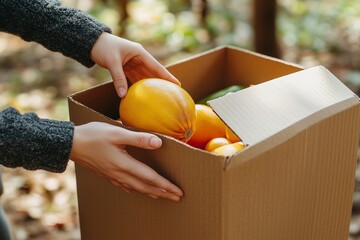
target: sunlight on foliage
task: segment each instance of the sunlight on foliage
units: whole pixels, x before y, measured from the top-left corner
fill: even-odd
[[[360,17],[360,6],[357,4],[353,4],[353,1],[298,1],[280,0],[279,3],[281,10],[279,13],[278,24],[280,35],[285,44],[289,46],[300,46],[317,51],[323,51],[329,49],[338,50],[342,48],[343,35],[341,31],[348,31],[352,34],[359,35],[360,29],[353,27],[354,21]]]

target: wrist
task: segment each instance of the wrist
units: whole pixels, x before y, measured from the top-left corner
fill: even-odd
[[[108,46],[107,41],[108,41],[107,39],[113,34],[106,32],[102,32],[99,36],[97,40],[95,42],[92,48],[91,49],[90,54],[90,58],[96,63],[98,63],[98,56],[101,55],[102,50],[103,46]]]

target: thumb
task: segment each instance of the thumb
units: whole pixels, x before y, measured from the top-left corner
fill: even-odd
[[[127,80],[123,70],[121,66],[120,65],[117,65],[109,67],[109,70],[113,80],[114,86],[118,95],[123,98],[126,94],[127,90]]]
[[[155,135],[147,133],[141,132],[131,132],[128,139],[127,145],[131,145],[137,147],[138,147],[146,149],[155,149],[160,148],[162,144],[162,140],[158,137]]]

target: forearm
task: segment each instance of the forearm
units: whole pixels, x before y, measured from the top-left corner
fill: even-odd
[[[66,169],[72,145],[72,141],[74,132],[74,127],[73,123],[65,121],[58,121],[39,118],[36,114],[30,113],[22,115],[15,108],[8,108],[0,113],[0,164],[10,168],[21,167],[30,170],[42,169],[53,172],[62,172]]]
[[[94,18],[87,14],[79,10],[62,6],[58,0],[0,0],[0,31],[2,31],[17,35],[27,41],[36,41],[52,51],[60,52],[66,56],[70,57],[78,61],[88,67],[92,66],[94,63],[90,57],[91,50],[94,44],[102,32],[111,32],[111,29]]]

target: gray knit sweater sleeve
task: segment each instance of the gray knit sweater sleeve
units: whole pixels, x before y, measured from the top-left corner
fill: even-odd
[[[90,51],[96,41],[102,32],[112,32],[109,28],[87,14],[78,10],[64,7],[56,0],[0,0],[0,31],[6,32],[17,35],[27,41],[36,41],[52,51],[57,51],[80,62],[84,65],[90,67],[95,64],[90,57]],[[23,115],[13,108],[9,108],[0,112],[0,164],[9,167],[23,167],[30,170],[42,169],[54,172],[63,172],[66,168],[71,150],[74,131],[74,124],[68,121],[59,121],[44,119],[40,119],[35,113],[29,113]]]
[[[111,32],[111,29],[94,18],[87,14],[77,9],[61,6],[60,2],[56,0],[0,0],[0,31],[11,33],[19,36],[25,40],[38,42],[47,48],[52,51],[60,52],[65,55],[74,59],[88,67],[95,65],[90,56],[90,51],[96,41],[102,32]]]
[[[66,121],[58,121],[45,119],[41,119],[34,113],[21,114],[15,109],[10,107],[0,113],[0,164],[11,168],[18,167],[22,167],[29,170],[43,169],[53,172],[62,172],[66,169],[71,148],[74,129],[74,125],[70,122]]]

